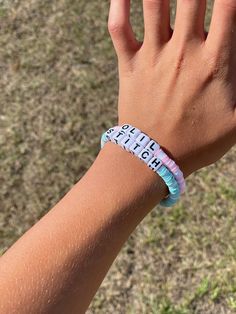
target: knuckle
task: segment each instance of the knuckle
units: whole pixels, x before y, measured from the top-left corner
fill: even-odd
[[[172,57],[172,68],[177,72],[181,72],[183,68],[186,68],[187,63],[189,64],[191,57],[193,51],[192,46],[186,39],[184,35],[180,40],[172,39],[172,43],[170,40],[169,51],[170,49],[170,54]]]
[[[215,79],[224,80],[227,74],[227,62],[224,61],[224,58],[223,58],[221,53],[219,53],[215,52],[215,53],[208,55],[207,59],[205,60],[206,66],[206,70],[205,72],[209,80]]]
[[[122,34],[125,30],[126,28],[126,24],[122,22],[113,21],[109,21],[108,24],[108,30],[111,35],[114,36]]]
[[[186,53],[185,49],[179,49],[175,54],[175,56],[173,64],[174,68],[176,72],[181,72],[181,70],[185,67],[186,61]]]

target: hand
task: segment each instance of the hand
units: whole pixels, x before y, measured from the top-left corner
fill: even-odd
[[[179,165],[187,176],[196,170],[215,162],[225,154],[236,142],[236,0],[215,0],[213,15],[209,33],[207,37],[204,28],[204,23],[206,4],[206,0],[178,0],[177,11],[174,32],[171,31],[169,19],[169,0],[143,0],[145,34],[143,44],[136,40],[129,21],[130,0],[111,0],[111,5],[108,26],[118,56],[120,85],[119,98],[119,124],[129,123],[139,128],[158,141],[161,146],[166,150]]]

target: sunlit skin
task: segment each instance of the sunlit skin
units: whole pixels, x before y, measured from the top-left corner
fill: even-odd
[[[196,170],[216,161],[228,151],[236,142],[236,0],[215,0],[213,15],[208,37],[204,29],[206,0],[178,0],[175,26],[173,32],[170,27],[169,0],[143,0],[145,34],[143,42],[137,42],[129,21],[130,13],[130,0],[111,0],[108,28],[118,57],[119,77],[120,85],[118,111],[118,124],[129,123],[139,128],[158,141],[168,153],[180,166],[186,177]],[[137,158],[113,143],[108,143],[99,153],[92,166],[84,176],[58,204],[12,246],[0,259],[0,314],[45,313],[84,313],[88,307],[112,263],[118,254],[122,246],[135,228],[157,203],[167,195],[168,191],[162,179]]]

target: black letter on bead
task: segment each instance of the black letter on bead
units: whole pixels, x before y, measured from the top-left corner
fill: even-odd
[[[123,125],[122,128],[123,130],[127,130],[129,127],[129,125]]]
[[[160,165],[161,161],[157,158],[152,161],[152,165],[154,165],[154,167],[158,167]]]
[[[149,156],[149,152],[147,151],[146,151],[142,153],[142,158],[145,159]],[[146,156],[145,158],[145,154],[147,154]]]
[[[123,132],[119,132],[116,136],[116,138],[121,137],[119,136],[124,135],[124,133]]]
[[[154,147],[153,146],[155,145],[155,141],[154,143],[153,141],[149,148],[153,151],[154,151]]]
[[[130,131],[130,133],[134,134],[135,128],[132,128]]]
[[[141,143],[145,138],[145,136],[143,136],[140,141]]]
[[[136,145],[134,149],[135,150],[141,146],[142,145],[140,145],[137,143],[135,143]]]
[[[113,129],[109,129],[107,132],[107,134],[109,134],[113,132],[115,130]]]

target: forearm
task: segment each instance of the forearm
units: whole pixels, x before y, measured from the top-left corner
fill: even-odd
[[[145,32],[143,42],[137,42],[130,21],[130,0],[111,1],[108,27],[117,53],[119,66],[119,102],[118,111],[119,123],[128,123],[138,128],[157,141],[181,168],[186,176],[199,169],[215,162],[227,152],[236,142],[236,105],[235,82],[236,50],[236,8],[234,0],[216,0],[210,29],[207,37],[204,27],[205,1],[178,1],[174,31],[170,30],[169,1],[143,1],[144,26]],[[28,232],[0,259],[0,293],[1,297],[0,310],[1,314],[42,313],[84,313],[109,268],[127,238],[142,219],[168,192],[161,178],[138,159],[112,143],[108,143],[84,177],[49,213]]]
[[[133,156],[112,143],[108,143],[100,153],[92,166],[86,174],[58,204],[11,248],[2,258],[0,264],[1,279],[0,283],[1,303],[1,313],[83,313],[87,308],[108,270],[123,244],[137,225],[143,218],[166,194],[167,190],[161,179],[143,163]],[[20,287],[16,291],[15,287]]]

